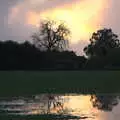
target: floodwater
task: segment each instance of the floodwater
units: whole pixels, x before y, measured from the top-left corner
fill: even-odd
[[[58,115],[75,116],[79,118],[77,119],[96,120],[120,120],[120,98],[118,94],[117,95],[107,94],[86,95],[76,94],[39,94],[41,95],[26,96],[22,97],[4,98],[0,98],[0,114],[3,115],[21,115],[21,116],[25,115],[25,116],[29,115],[33,115],[52,114]]]

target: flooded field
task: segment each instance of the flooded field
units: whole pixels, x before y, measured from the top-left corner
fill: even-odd
[[[77,119],[96,120],[119,120],[120,116],[120,113],[119,94],[115,95],[116,94],[94,94],[90,95],[74,94],[41,94],[39,95],[14,97],[10,98],[0,98],[0,115],[3,116],[14,116],[12,117],[20,116],[24,117],[31,116],[43,116],[53,117],[53,119]],[[22,119],[17,119],[20,120]]]

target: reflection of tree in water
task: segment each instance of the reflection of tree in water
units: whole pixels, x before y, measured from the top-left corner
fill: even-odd
[[[39,96],[40,95],[36,96],[35,95],[35,100],[36,100],[42,104],[41,108],[39,108],[43,110],[43,113],[48,113],[46,114],[55,113],[63,113],[65,111],[64,108],[64,104],[65,100],[63,96],[61,95],[56,94],[52,94],[48,93],[50,94],[43,94]]]
[[[91,97],[90,101],[92,102],[93,106],[94,107],[98,108],[100,110],[108,111],[112,111],[113,107],[117,105],[119,102],[119,97],[115,95],[91,95]]]
[[[51,109],[53,109],[58,113],[59,112],[63,112],[63,108],[64,102],[61,96],[49,94],[47,95],[48,101],[48,108],[47,113],[50,113],[51,111]]]
[[[50,114],[54,113],[59,114],[67,114],[68,113],[68,109],[64,106],[66,104],[63,104],[69,100],[69,99],[64,98],[64,95],[57,94],[53,94],[49,93],[47,94],[43,94],[35,96],[35,101],[39,103],[40,103],[40,109],[42,114]]]

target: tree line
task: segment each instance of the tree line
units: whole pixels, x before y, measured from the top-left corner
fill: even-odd
[[[18,43],[10,40],[8,41],[0,42],[0,70],[65,70],[80,69],[82,68],[82,64],[84,63],[86,59],[82,56],[76,56],[76,54],[72,51],[61,51],[63,52],[55,51],[40,51],[36,46],[32,44],[27,41],[23,43]]]
[[[37,32],[35,33],[31,36],[32,40],[32,43],[26,41],[23,43],[19,43],[11,40],[5,41],[1,41],[0,44],[0,70],[107,70],[120,69],[120,40],[118,39],[118,35],[113,32],[112,29],[106,29],[108,28],[101,29],[96,32],[93,33],[89,41],[91,42],[83,49],[83,50],[86,56],[77,56],[74,51],[71,51],[67,48],[69,48],[69,41],[71,33],[64,22],[56,23],[58,22],[50,20],[46,20],[42,22],[41,22],[40,26]]]

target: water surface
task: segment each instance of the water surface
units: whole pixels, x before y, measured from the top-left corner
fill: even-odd
[[[120,118],[120,105],[119,94],[116,95],[112,94],[101,94],[91,95],[71,94],[41,94],[39,95],[27,96],[7,98],[0,98],[0,114],[3,115],[11,115],[15,116],[18,115],[22,116],[35,115],[47,115],[51,114],[54,115],[69,116],[74,116],[79,117],[75,119],[97,120],[119,120]]]

